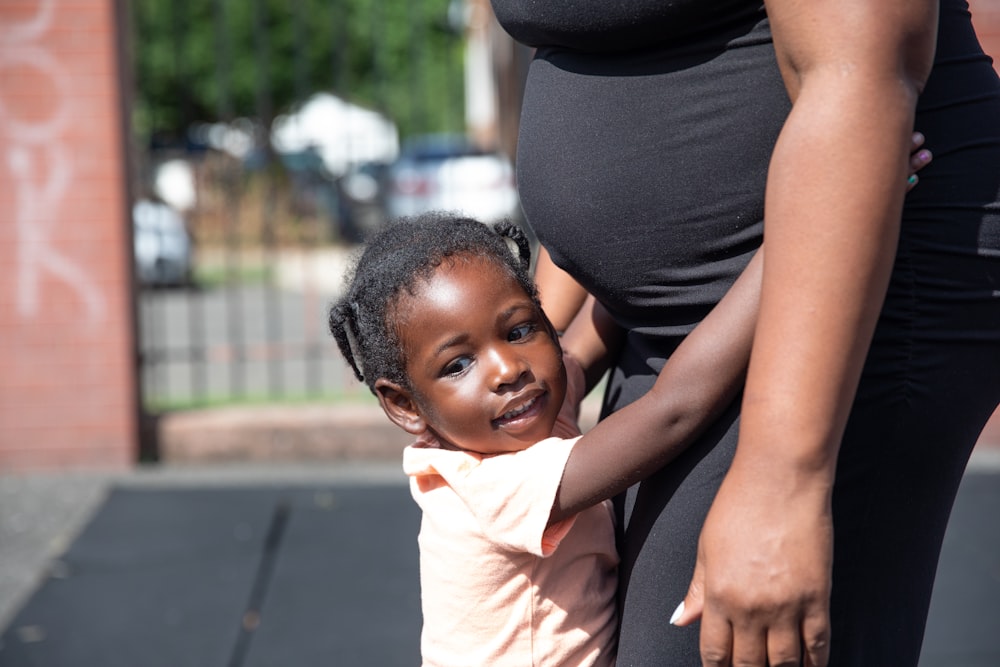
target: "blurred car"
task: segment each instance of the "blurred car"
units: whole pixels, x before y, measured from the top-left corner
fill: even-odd
[[[140,199],[133,205],[133,233],[136,274],[140,285],[153,287],[184,286],[191,284],[193,265],[191,238],[182,215],[168,204],[150,199]]]
[[[311,145],[300,151],[280,153],[276,155],[288,178],[292,210],[296,216],[316,216],[328,223],[331,238],[352,243],[362,242],[369,233],[381,227],[385,219],[384,205],[382,201],[382,176],[387,164],[370,162],[349,165],[343,174],[336,176],[330,172],[317,148]],[[243,164],[249,170],[261,170],[267,165],[268,156],[259,150],[251,153]]]
[[[290,188],[291,204],[293,213],[298,216],[316,216],[328,221],[335,236],[340,234],[338,214],[339,200],[334,178],[329,172],[315,147],[309,147],[302,151],[277,154],[278,158],[287,175]],[[255,154],[254,160],[245,163],[249,169],[260,169],[267,164],[268,156]]]
[[[350,166],[346,173],[337,180],[339,199],[339,211],[343,229],[343,236],[347,241],[363,242],[369,235],[383,227],[386,221],[385,186],[389,164],[377,162],[366,162]]]
[[[519,205],[513,166],[502,153],[479,149],[465,137],[457,135],[427,135],[412,139],[403,145],[399,158],[388,168],[385,199],[386,212],[389,217],[411,216],[434,210],[444,210],[458,212],[486,222],[519,215]]]

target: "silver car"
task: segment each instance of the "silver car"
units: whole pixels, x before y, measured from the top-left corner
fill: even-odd
[[[389,217],[411,216],[434,210],[453,211],[487,222],[518,216],[519,202],[516,188],[514,170],[510,160],[498,152],[479,149],[463,136],[451,135],[428,135],[415,138],[404,144],[399,157],[389,168],[387,177],[386,210]]]
[[[133,205],[134,250],[137,279],[142,286],[185,286],[191,283],[193,265],[191,239],[182,215],[168,204],[148,199],[140,199]]]

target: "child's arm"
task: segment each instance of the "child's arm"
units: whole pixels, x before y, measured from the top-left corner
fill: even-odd
[[[550,523],[563,519],[620,492],[649,475],[674,458],[726,409],[741,389],[749,357],[759,301],[763,252],[762,248],[722,300],[682,343],[670,358],[647,394],[603,420],[581,438],[569,456],[550,516]]]

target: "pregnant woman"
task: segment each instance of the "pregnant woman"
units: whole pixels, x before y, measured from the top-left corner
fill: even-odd
[[[518,180],[525,214],[555,261],[607,306],[629,336],[609,382],[605,411],[615,411],[645,393],[671,352],[723,295],[767,234],[760,317],[744,395],[700,442],[658,474],[629,491],[619,504],[621,603],[619,665],[916,665],[940,547],[953,499],[976,438],[1000,397],[1000,84],[975,35],[965,0],[846,0],[837,3],[794,0],[634,0],[629,2],[492,0],[499,22],[516,39],[537,49],[528,77],[519,137]],[[923,131],[935,159],[903,201],[910,132]]]

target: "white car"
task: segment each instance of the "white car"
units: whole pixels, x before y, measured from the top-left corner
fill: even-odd
[[[133,221],[134,249],[137,279],[143,286],[183,286],[190,284],[193,268],[191,239],[182,215],[167,204],[147,199],[140,199],[133,206]]]
[[[452,211],[486,222],[492,222],[505,218],[515,218],[520,213],[513,166],[505,156],[497,152],[480,150],[463,137],[451,135],[429,135],[414,139],[404,145],[399,158],[389,168],[385,204],[388,217],[413,216],[432,210]]]

